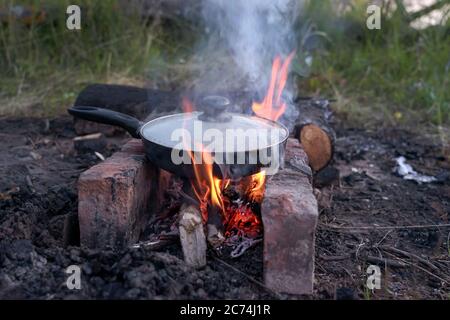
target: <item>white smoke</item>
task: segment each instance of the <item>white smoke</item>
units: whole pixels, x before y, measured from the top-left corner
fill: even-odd
[[[293,27],[302,6],[302,0],[204,0],[203,15],[206,25],[219,32],[219,37],[225,42],[230,50],[235,64],[240,67],[247,77],[250,83],[258,90],[263,90],[270,75],[270,70],[273,59],[278,54],[285,58],[295,47]]]

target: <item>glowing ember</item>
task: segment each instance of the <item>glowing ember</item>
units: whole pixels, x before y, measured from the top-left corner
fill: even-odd
[[[290,63],[295,55],[295,50],[282,62],[281,58],[278,56],[274,59],[272,67],[271,78],[267,92],[267,93],[264,99],[261,103],[253,102],[252,109],[257,116],[272,120],[278,120],[286,110],[286,103],[282,99],[282,94],[287,81]]]
[[[213,176],[213,166],[208,163],[210,155],[208,152],[203,152],[204,159],[202,165],[194,164],[195,179],[191,181],[192,187],[196,196],[200,203],[200,208],[204,222],[208,222],[208,209],[215,208],[220,209],[225,230],[225,236],[228,237],[234,236],[255,238],[262,233],[262,223],[255,206],[261,204],[264,193],[265,172],[262,172],[257,174],[243,179],[235,186],[228,180],[221,180]],[[234,201],[224,194],[227,188],[234,188],[237,190],[245,190],[244,194],[239,193],[238,198]],[[243,202],[244,198],[246,202]]]
[[[241,206],[227,208],[227,211],[229,218],[225,226],[225,236],[228,238],[234,235],[241,237],[247,237],[254,238],[258,237],[261,233],[262,229],[262,225],[260,217],[254,213],[252,208],[247,205],[239,205]]]
[[[214,177],[210,153],[202,149],[202,164],[195,164],[195,157],[191,155],[195,176],[191,183],[194,192],[200,204],[200,208],[204,222],[208,222],[208,209],[217,208],[220,210],[225,230],[225,237],[238,236],[239,238],[246,237],[255,238],[261,234],[262,228],[261,219],[255,211],[253,204],[261,204],[264,191],[265,173],[261,172],[255,175],[242,179],[237,186],[232,185],[231,181],[227,179],[222,180]],[[231,186],[237,190],[246,190],[241,194],[239,194],[237,201],[233,201],[223,193]],[[244,204],[243,199],[247,200]]]

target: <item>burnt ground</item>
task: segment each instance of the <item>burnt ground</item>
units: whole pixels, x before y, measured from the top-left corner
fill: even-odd
[[[72,139],[75,135],[71,119],[67,116],[52,120],[17,118],[0,118],[0,298],[76,299],[80,298],[219,299],[268,299],[273,298],[294,299],[311,297],[281,296],[275,295],[253,280],[262,281],[262,245],[256,246],[234,261],[222,256],[226,264],[210,257],[207,268],[194,272],[183,264],[180,245],[174,244],[157,251],[147,249],[93,250],[66,244],[75,242],[68,239],[68,226],[77,209],[76,180],[80,173],[100,160],[92,153],[78,154],[73,148]],[[442,154],[441,146],[422,136],[404,130],[380,128],[377,132],[338,125],[335,164],[341,171],[341,180],[317,192],[321,213],[317,234],[315,299],[450,299],[450,228],[438,228],[431,225],[448,223],[450,208],[450,181],[444,175],[450,168]],[[417,171],[443,177],[444,182],[419,185],[411,181],[406,181],[392,173],[394,156],[404,155]],[[373,293],[365,288],[367,267],[372,264],[380,265],[382,275],[381,289]],[[65,284],[67,277],[65,270],[70,265],[82,266],[82,289],[70,291]],[[102,152],[106,157],[118,149],[127,137],[114,137]],[[402,227],[412,225],[427,226],[411,229]],[[364,229],[364,225],[378,229]],[[394,225],[398,229],[384,229]]]

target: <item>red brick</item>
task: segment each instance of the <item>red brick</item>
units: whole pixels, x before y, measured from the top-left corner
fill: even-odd
[[[264,228],[264,281],[268,287],[277,292],[295,294],[311,294],[313,289],[314,271],[315,233],[318,216],[317,202],[314,196],[309,176],[288,163],[308,163],[306,155],[297,141],[290,138],[287,148],[285,160],[286,166],[276,175],[267,179],[266,190],[261,210]]]
[[[141,140],[133,139],[124,146],[121,151],[114,154],[109,158],[86,171],[80,177],[78,183],[78,195],[79,199],[78,210],[80,229],[80,241],[82,245],[89,247],[121,246],[130,244],[138,240],[140,233],[152,211],[152,199],[159,199],[158,190],[165,190],[164,186],[159,186],[165,180],[160,178],[161,174],[159,169],[147,162]]]

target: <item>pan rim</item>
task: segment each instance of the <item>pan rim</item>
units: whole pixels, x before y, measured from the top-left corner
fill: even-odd
[[[225,153],[258,152],[256,151],[272,148],[276,146],[282,145],[290,136],[290,132],[288,128],[283,124],[277,121],[268,119],[254,115],[251,116],[243,114],[230,112],[231,115],[234,115],[247,118],[254,118],[259,119],[267,123],[271,124],[279,129],[284,133],[282,137],[277,143],[269,144],[261,148],[252,149],[236,151],[220,152],[215,152],[218,153],[227,154]],[[149,126],[155,123],[163,120],[169,118],[180,117],[187,113],[175,113],[155,118],[143,124],[139,129],[139,134],[141,138],[152,143],[174,150],[192,152],[201,152],[200,150],[196,150],[182,149],[172,147],[158,142],[148,138],[144,134],[144,129]],[[190,113],[202,114],[200,113],[202,112],[194,111]]]

